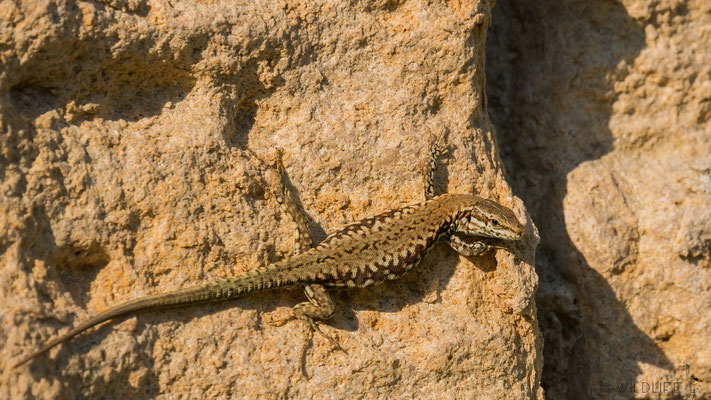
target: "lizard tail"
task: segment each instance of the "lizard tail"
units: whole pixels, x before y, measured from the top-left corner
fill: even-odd
[[[283,279],[281,274],[271,265],[230,279],[205,285],[188,288],[172,292],[143,297],[126,302],[95,316],[73,328],[69,331],[51,340],[35,351],[19,360],[12,368],[16,368],[22,365],[82,332],[106,321],[143,310],[178,307],[201,303],[214,302],[232,299],[244,294],[274,288],[287,286],[294,283]]]

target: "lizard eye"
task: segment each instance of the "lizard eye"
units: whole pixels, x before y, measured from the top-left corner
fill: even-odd
[[[492,225],[495,226],[499,226],[499,222],[498,221],[494,219],[494,220],[491,221]]]

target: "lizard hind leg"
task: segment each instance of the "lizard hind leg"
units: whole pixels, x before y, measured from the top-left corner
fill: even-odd
[[[313,331],[317,332],[326,338],[338,349],[345,351],[335,340],[327,335],[320,329],[315,320],[329,320],[335,311],[335,305],[323,286],[314,284],[304,286],[304,291],[309,301],[297,304],[293,309],[292,315],[284,319],[273,321],[272,325],[281,326],[294,319],[300,319],[307,323],[308,331],[302,353],[302,371],[306,376],[304,362],[308,348],[313,336]],[[276,201],[282,212],[295,224],[294,241],[294,255],[307,250],[315,244],[308,226],[308,221],[305,211],[291,196],[286,185],[286,173],[282,159],[283,153],[279,148],[274,168],[279,178],[274,186],[267,189]],[[258,157],[254,156],[262,167],[264,164]]]
[[[306,250],[315,244],[312,238],[308,225],[308,220],[305,212],[301,206],[292,198],[286,184],[287,180],[286,172],[283,163],[283,150],[277,149],[276,159],[273,166],[269,166],[258,156],[251,149],[246,149],[246,153],[254,160],[259,168],[263,170],[268,169],[274,169],[278,177],[277,183],[271,184],[263,179],[261,179],[261,185],[277,203],[285,216],[293,222],[295,226],[294,239],[294,254],[298,254]]]
[[[279,177],[276,187],[273,189],[272,194],[279,205],[282,211],[295,224],[294,239],[294,253],[297,254],[309,249],[314,243],[308,225],[308,220],[305,211],[291,197],[286,186],[286,174],[282,158],[284,153],[279,149],[277,154],[276,167],[276,171]]]
[[[309,330],[317,332],[324,337],[337,349],[347,353],[336,340],[326,334],[320,329],[315,320],[330,320],[335,311],[335,304],[324,287],[318,284],[311,284],[304,287],[304,291],[309,301],[300,303],[295,306],[293,310],[293,314],[295,318],[305,321],[309,326]]]
[[[317,332],[331,342],[335,348],[345,352],[336,340],[325,334],[319,327],[315,320],[327,320],[331,318],[335,310],[335,305],[323,285],[313,284],[304,286],[304,292],[309,301],[300,303],[294,307],[292,317],[286,321],[294,318],[306,321],[311,332],[306,340],[310,341],[313,331]],[[276,168],[279,178],[278,184],[273,193],[276,200],[282,210],[296,225],[295,232],[294,253],[298,254],[313,246],[313,240],[308,227],[308,221],[304,211],[290,196],[285,184],[286,179],[281,150],[277,153]],[[304,345],[304,351],[308,348]]]
[[[434,187],[434,174],[440,157],[447,153],[446,147],[444,143],[444,139],[442,135],[431,135],[429,142],[427,156],[422,165],[421,169],[423,180],[423,194],[424,200],[428,200],[434,198],[436,194]]]

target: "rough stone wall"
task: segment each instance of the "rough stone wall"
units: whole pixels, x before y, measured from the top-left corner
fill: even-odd
[[[515,194],[522,197],[542,235],[536,258],[536,269],[541,281],[537,299],[541,329],[545,335],[543,385],[548,399],[707,398],[711,395],[711,229],[711,3],[707,1],[550,1],[497,1],[487,45],[488,106],[498,133],[503,155]]]
[[[458,3],[403,1],[336,3],[251,1],[229,2],[108,0],[0,2],[0,360],[0,398],[522,398],[541,398],[542,338],[538,330],[534,294],[538,281],[531,264],[538,235],[522,204],[506,183],[496,141],[484,105],[484,43],[492,12],[488,1]],[[77,338],[16,371],[8,368],[18,357],[71,326],[122,301],[236,275],[291,254],[293,227],[259,183],[275,179],[272,173],[258,169],[244,151],[247,147],[268,160],[277,146],[283,150],[290,187],[309,215],[317,239],[351,221],[422,199],[419,169],[429,132],[445,132],[450,154],[446,165],[437,171],[437,190],[474,192],[512,207],[528,228],[528,240],[511,248],[466,260],[442,245],[416,271],[400,281],[363,290],[334,293],[338,312],[323,329],[349,352],[337,352],[317,334],[302,358],[306,328],[295,321],[279,328],[271,323],[287,317],[291,306],[305,299],[299,291],[266,292],[224,304],[148,313],[110,323]]]

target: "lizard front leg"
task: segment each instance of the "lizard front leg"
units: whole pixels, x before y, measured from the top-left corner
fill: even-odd
[[[479,255],[487,251],[490,247],[494,247],[496,246],[491,246],[483,241],[475,240],[477,241],[469,242],[465,241],[462,237],[455,233],[449,237],[449,245],[456,251],[460,254],[466,257],[471,257]]]

